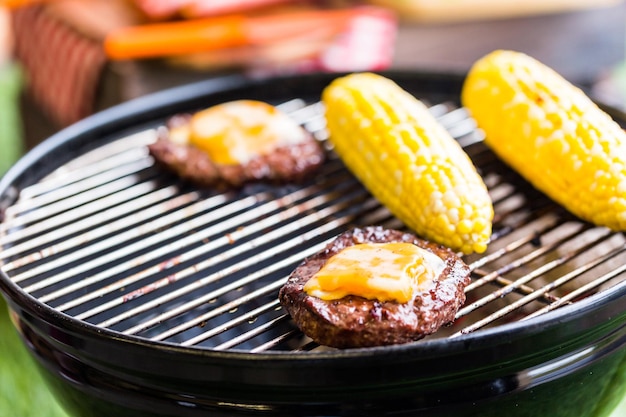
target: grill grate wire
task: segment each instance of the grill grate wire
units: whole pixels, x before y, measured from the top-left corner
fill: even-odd
[[[114,141],[69,162],[35,184],[21,190],[19,199],[6,210],[4,223],[0,223],[0,264],[4,273],[23,290],[60,312],[100,327],[143,338],[217,350],[237,349],[256,353],[269,350],[309,351],[321,348],[297,331],[276,300],[277,291],[300,261],[323,248],[335,235],[351,226],[377,224],[397,228],[404,227],[372,198],[333,155],[317,176],[301,186],[248,185],[242,191],[214,192],[185,185],[155,165],[145,146],[156,139],[157,130],[149,129]],[[448,102],[430,105],[430,110],[466,150],[484,177],[495,205],[493,241],[486,254],[465,256],[474,280],[466,290],[468,300],[452,324],[431,337],[454,337],[507,322],[526,320],[591,295],[626,279],[626,247],[623,233],[615,233],[580,222],[540,194],[507,168],[482,144],[482,135],[464,109]],[[321,104],[294,100],[280,106],[326,145],[327,135],[323,121]]]

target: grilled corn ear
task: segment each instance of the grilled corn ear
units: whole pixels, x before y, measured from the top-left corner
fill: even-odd
[[[485,133],[485,142],[496,154],[537,188],[580,218],[595,224],[619,231],[626,231],[626,132],[582,92],[554,71],[536,60],[519,52],[499,50],[491,53],[477,61],[470,70],[462,89],[462,102]]]
[[[376,198],[393,214],[422,237],[467,254],[485,252],[491,236],[493,213],[493,206],[485,184],[470,159],[460,146],[429,112],[425,105],[389,79],[372,73],[355,73],[337,79],[324,89],[322,96],[330,139],[336,152],[351,171]]]

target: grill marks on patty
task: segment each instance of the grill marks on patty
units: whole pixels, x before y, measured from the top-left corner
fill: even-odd
[[[322,251],[304,260],[292,273],[279,293],[280,302],[303,332],[319,344],[339,348],[365,347],[406,343],[417,340],[435,332],[442,326],[453,321],[456,313],[465,301],[464,289],[470,282],[470,269],[451,249],[422,240],[411,234],[379,227],[355,228],[340,235]],[[362,243],[387,243],[390,242],[408,242],[430,251],[442,259],[446,265],[443,271],[428,289],[417,293],[411,302],[403,303],[388,301],[383,302],[350,295],[340,299],[327,301],[309,295],[302,289],[307,281],[320,270],[326,261],[345,247]]]

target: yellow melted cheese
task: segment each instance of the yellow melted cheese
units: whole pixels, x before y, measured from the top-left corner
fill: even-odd
[[[326,264],[304,285],[304,290],[307,294],[326,300],[333,300],[342,298],[348,295],[353,295],[381,301],[395,301],[399,303],[405,303],[413,299],[416,292],[424,289],[442,273],[445,267],[445,263],[442,259],[430,252],[410,243],[366,243],[347,247],[327,260]]]
[[[225,165],[234,164],[242,164],[257,156],[267,154],[278,146],[296,143],[304,139],[305,133],[301,127],[286,115],[268,103],[252,100],[238,100],[217,105],[196,113],[192,116],[189,127],[189,139],[190,143],[207,153],[214,162]]]

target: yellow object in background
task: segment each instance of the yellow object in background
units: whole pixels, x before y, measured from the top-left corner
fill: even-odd
[[[429,22],[440,22],[491,19],[538,14],[552,13],[611,6],[622,2],[622,0],[524,0],[520,1],[500,0],[368,0],[369,3],[390,8],[398,11],[400,16],[409,20]]]
[[[579,89],[574,86],[550,68],[525,54],[513,51],[495,51],[477,61],[469,72],[462,91],[462,101],[486,136],[485,143],[503,160],[541,191],[582,219],[618,231],[626,231],[626,132]]]
[[[465,253],[484,252],[491,237],[493,208],[487,189],[469,157],[460,146],[429,112],[424,104],[388,78],[371,73],[355,73],[335,80],[323,91],[322,100],[326,108],[326,118],[332,144],[346,165],[374,196],[396,216],[421,237]]]

